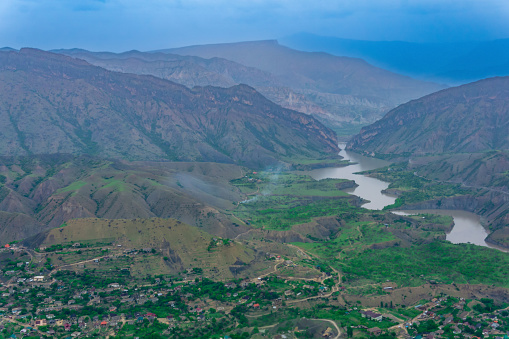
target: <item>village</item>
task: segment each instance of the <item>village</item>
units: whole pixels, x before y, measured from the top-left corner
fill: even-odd
[[[82,273],[64,269],[52,269],[51,264],[44,263],[46,275],[31,269],[30,261],[18,260],[7,263],[1,271],[0,300],[0,338],[43,337],[53,338],[116,337],[145,338],[151,333],[160,337],[233,338],[297,338],[301,337],[320,338],[372,337],[389,338],[508,338],[509,326],[509,312],[506,304],[497,304],[492,299],[468,300],[445,295],[405,308],[382,304],[378,307],[364,307],[360,304],[344,305],[334,304],[346,291],[335,273],[325,272],[320,279],[290,280],[278,276],[277,268],[297,266],[293,261],[271,253],[266,259],[274,262],[274,271],[261,276],[220,282],[206,278],[200,268],[189,269],[176,276],[151,276],[141,282],[119,272],[116,280],[95,275],[86,270]],[[7,251],[28,252],[24,247],[13,244]],[[390,293],[393,287],[385,287],[386,293]],[[94,260],[103,261],[109,259],[102,257]]]

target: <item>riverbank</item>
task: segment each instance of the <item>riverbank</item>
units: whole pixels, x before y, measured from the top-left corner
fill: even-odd
[[[464,228],[469,229],[475,224],[476,232],[465,232],[468,236],[461,240],[461,242],[471,243],[505,250],[509,250],[509,237],[505,231],[500,231],[493,237],[489,236],[505,226],[501,221],[507,208],[504,206],[509,204],[506,200],[501,198],[499,193],[463,186],[459,184],[446,182],[446,183],[427,179],[408,170],[407,164],[401,163],[363,172],[361,173],[370,177],[390,182],[389,187],[382,192],[394,194],[397,198],[393,204],[385,206],[384,210],[419,210],[439,214],[446,210],[464,211],[476,214],[466,219],[466,226],[462,226],[463,221],[459,219],[455,220],[458,225],[458,229]]]

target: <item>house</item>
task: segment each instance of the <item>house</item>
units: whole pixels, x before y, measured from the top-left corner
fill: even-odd
[[[372,327],[374,328],[370,328],[367,330],[370,335],[379,336],[381,333],[381,329],[377,327]]]
[[[34,282],[43,282],[45,278],[45,276],[34,276],[33,279]]]
[[[35,321],[35,326],[39,327],[40,326],[47,326],[47,322],[46,319],[39,319]]]
[[[378,321],[382,321],[383,318],[381,314],[371,311],[361,311],[361,314],[363,318],[365,318]]]
[[[253,308],[256,309],[260,309],[260,304],[259,303],[255,303],[254,305],[253,303]]]
[[[236,288],[236,284],[232,282],[229,282],[224,285],[226,288]]]
[[[444,321],[445,326],[446,325],[453,322],[453,316],[451,315],[452,316],[447,316]]]

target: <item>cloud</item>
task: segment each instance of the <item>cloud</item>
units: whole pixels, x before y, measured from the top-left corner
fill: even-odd
[[[31,46],[45,49],[67,47],[81,47],[96,50],[100,49],[117,50],[139,49],[146,50],[193,44],[276,38],[285,35],[303,31],[318,34],[358,39],[379,40],[437,41],[504,38],[509,36],[509,3],[505,0],[354,0],[115,0],[0,0],[0,44],[16,47]]]

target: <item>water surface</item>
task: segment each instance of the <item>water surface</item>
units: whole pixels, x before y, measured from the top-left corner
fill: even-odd
[[[324,168],[305,172],[316,180],[328,178],[343,179],[348,179],[353,180],[357,183],[358,187],[344,190],[346,192],[360,197],[371,202],[363,204],[362,207],[375,210],[380,210],[389,205],[395,202],[396,196],[382,193],[381,191],[388,188],[389,183],[377,179],[354,173],[370,170],[391,165],[386,161],[378,159],[366,157],[359,154],[344,150],[346,144],[339,144],[342,150],[339,154],[346,160],[353,162],[354,164],[347,166],[335,168]]]
[[[402,210],[392,212],[399,215],[431,214],[451,216],[454,220],[454,226],[451,232],[446,235],[446,240],[456,244],[461,243],[470,243],[482,246],[489,246],[484,240],[488,235],[488,233],[482,225],[479,216],[470,212],[459,210]]]
[[[363,156],[353,152],[349,152],[345,150],[345,144],[339,144],[341,150],[340,155],[354,164],[348,166],[336,168],[324,168],[305,172],[316,180],[328,178],[345,179],[355,180],[359,187],[343,190],[346,192],[360,197],[371,202],[363,204],[362,207],[375,210],[381,210],[386,206],[395,203],[396,196],[382,193],[390,184],[381,180],[354,173],[380,168],[391,164],[387,161]],[[409,211],[394,211],[393,213],[401,215],[406,215],[424,213],[453,216],[454,226],[451,232],[446,235],[446,239],[453,243],[469,243],[477,245],[500,249],[485,242],[488,233],[481,223],[479,215],[461,210],[421,210]]]

